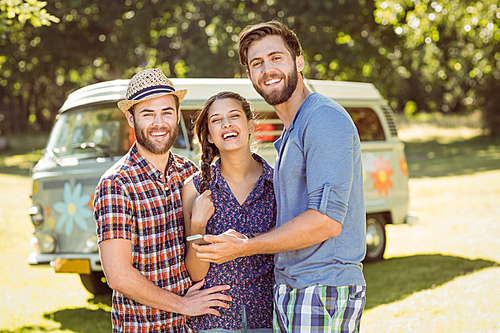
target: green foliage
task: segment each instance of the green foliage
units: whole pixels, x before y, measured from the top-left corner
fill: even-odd
[[[46,2],[35,0],[0,0],[0,34],[4,39],[4,35],[8,34],[13,35],[21,31],[28,20],[33,27],[49,26],[52,22],[56,23],[60,22],[58,18],[48,13],[44,7],[46,6]]]
[[[161,67],[169,76],[186,77],[244,77],[246,71],[239,63],[237,45],[239,33],[245,26],[273,19],[283,21],[295,31],[301,40],[306,61],[305,76],[309,78],[373,82],[396,110],[403,112],[408,105],[414,106],[412,113],[435,111],[461,113],[484,108],[486,124],[494,135],[499,134],[500,124],[500,95],[495,93],[496,80],[500,79],[500,34],[498,24],[500,10],[494,0],[478,2],[451,0],[441,3],[430,0],[287,1],[265,0],[183,0],[161,1],[127,0],[120,2],[109,0],[71,0],[46,3],[33,0],[1,0],[0,29],[8,24],[22,26],[16,33],[0,33],[0,102],[4,120],[0,122],[0,131],[18,133],[27,129],[46,130],[50,128],[59,107],[69,92],[88,84],[109,79],[128,78],[142,68]],[[38,21],[29,19],[32,24],[25,24],[29,13],[37,13]],[[19,11],[4,10],[6,5]],[[22,6],[28,13],[20,12]]]
[[[407,101],[404,108],[404,112],[405,116],[409,119],[412,118],[417,110],[417,104],[413,101]]]
[[[393,53],[390,66],[407,75],[399,81],[399,90],[406,90],[409,95],[405,99],[416,101],[419,109],[424,111],[465,112],[479,108],[483,110],[486,116],[485,126],[496,136],[500,134],[499,126],[500,122],[499,98],[493,89],[500,78],[500,31],[499,26],[500,10],[496,0],[489,0],[478,2],[454,0],[440,2],[432,1],[376,0],[377,8],[374,13],[377,23],[394,28],[394,32],[400,39],[397,48],[406,52]]]

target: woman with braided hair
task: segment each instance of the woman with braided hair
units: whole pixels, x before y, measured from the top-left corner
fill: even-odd
[[[253,115],[248,102],[239,94],[232,92],[222,92],[209,98],[202,109],[195,115],[194,132],[201,147],[203,164],[199,172],[186,181],[182,191],[185,231],[186,236],[197,234],[208,234],[217,235],[226,232],[240,238],[251,238],[256,234],[266,232],[275,227],[276,205],[273,188],[273,170],[263,158],[251,152],[251,135],[255,129]],[[204,281],[204,288],[224,284],[232,286],[226,293],[233,298],[228,309],[219,308],[220,316],[208,315],[191,318],[189,325],[199,332],[244,332],[265,333],[272,332],[272,289],[274,281],[272,255],[258,255],[240,258],[221,264],[202,262],[197,258],[195,249],[190,244],[186,244],[186,266],[193,281]]]

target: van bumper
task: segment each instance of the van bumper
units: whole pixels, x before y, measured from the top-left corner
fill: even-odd
[[[98,253],[82,254],[73,254],[69,253],[63,254],[42,254],[37,252],[33,252],[28,255],[27,262],[30,265],[49,265],[53,267],[57,267],[56,262],[63,260],[67,262],[75,261],[76,262],[80,262],[83,260],[88,260],[90,268],[92,272],[102,271],[102,268],[99,255]],[[78,269],[73,272],[77,273],[81,273]]]
[[[405,223],[411,226],[415,225],[419,222],[418,213],[416,212],[408,212],[408,213],[405,218],[404,223]]]

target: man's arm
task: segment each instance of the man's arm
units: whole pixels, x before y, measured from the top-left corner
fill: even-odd
[[[354,125],[339,105],[337,111],[328,106],[315,109],[314,115],[304,128],[303,138],[306,163],[306,173],[308,196],[308,210],[291,219],[275,230],[249,240],[240,240],[230,234],[215,236],[205,236],[205,240],[219,243],[207,246],[203,248],[196,247],[200,260],[222,263],[240,256],[246,256],[255,254],[283,252],[305,248],[322,242],[341,233],[343,220],[347,209],[353,176],[353,153],[355,145],[359,143]]]
[[[114,239],[101,242],[99,246],[102,265],[108,284],[111,288],[144,305],[154,308],[170,312],[180,313],[191,316],[206,314],[221,315],[213,307],[229,308],[229,305],[222,301],[231,301],[230,296],[218,293],[218,292],[229,289],[229,286],[217,286],[204,290],[200,290],[203,284],[203,281],[191,287],[183,297],[163,289],[157,286],[132,266],[132,245],[131,241],[124,239]]]
[[[212,235],[206,235],[204,239],[215,244],[199,246],[195,245],[198,258],[203,261],[214,262],[218,264],[232,260],[238,257],[254,255],[255,254],[270,254],[300,249],[308,247],[322,242],[329,238],[338,236],[341,231],[342,225],[338,222],[316,210],[310,209],[305,212],[297,216],[280,227],[251,239],[241,239],[229,233],[216,236]]]

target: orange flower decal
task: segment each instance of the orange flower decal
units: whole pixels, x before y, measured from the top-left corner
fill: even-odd
[[[88,203],[87,202],[87,207],[91,209],[91,211],[94,211],[93,203],[94,199],[94,195],[92,194],[90,194],[90,199]]]
[[[390,168],[390,160],[385,161],[381,155],[380,158],[380,165],[377,165],[377,161],[373,161],[376,171],[371,173],[371,178],[375,179],[373,186],[374,189],[378,188],[378,194],[381,195],[383,191],[385,195],[388,196],[388,189],[393,187],[393,182],[388,178],[393,175],[393,169]]]
[[[405,156],[402,156],[400,159],[400,163],[401,171],[404,176],[408,176],[408,169],[407,162]]]

